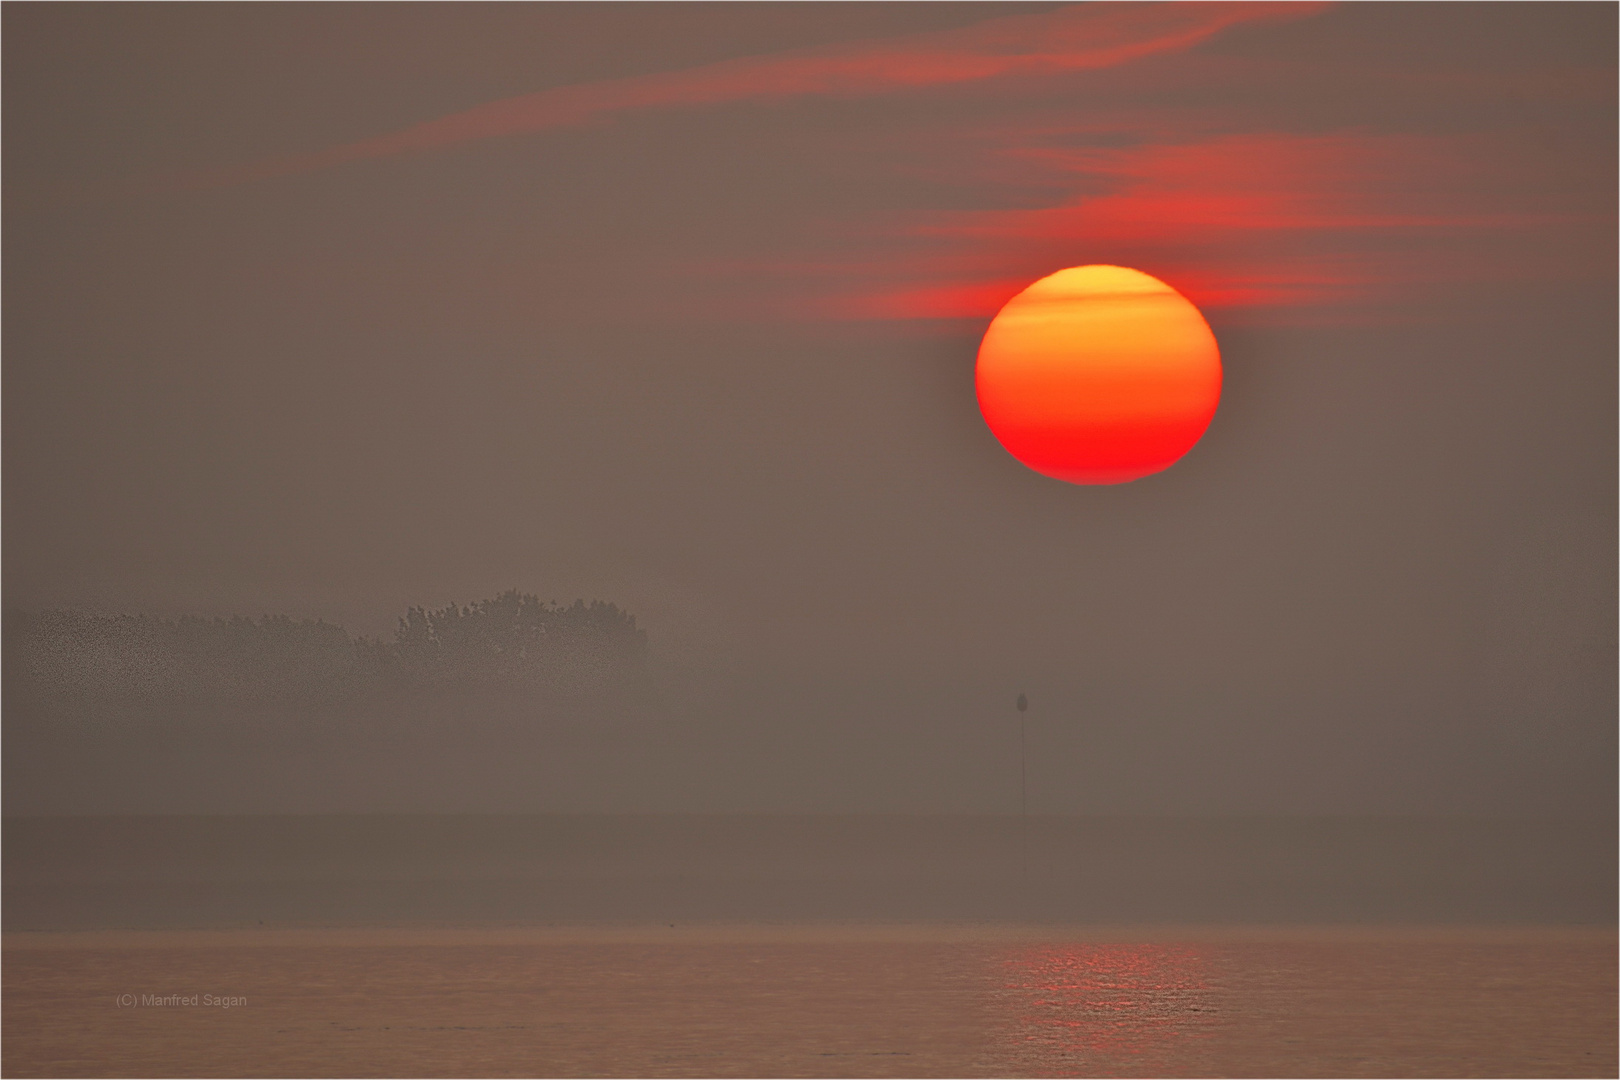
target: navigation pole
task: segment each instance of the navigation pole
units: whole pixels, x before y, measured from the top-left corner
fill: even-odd
[[[1026,695],[1021,691],[1016,700],[1016,705],[1020,718],[1020,801],[1021,849],[1021,872],[1024,883],[1027,889],[1028,867],[1027,818],[1027,766],[1026,743],[1026,716],[1028,701]]]

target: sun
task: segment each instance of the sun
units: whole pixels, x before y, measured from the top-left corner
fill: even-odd
[[[1219,402],[1222,375],[1217,341],[1198,309],[1172,287],[1141,271],[1116,266],[1092,265],[1062,270],[1037,281],[1007,302],[990,324],[977,354],[976,387],[981,411],[992,433],[1015,458],[1038,473],[1076,484],[1119,484],[1165,470],[1187,453],[1209,426]]]

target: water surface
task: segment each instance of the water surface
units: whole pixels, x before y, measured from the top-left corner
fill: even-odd
[[[470,1075],[619,1076],[1613,1076],[1616,1070],[1616,938],[1608,931],[1366,930],[1085,932],[1003,927],[663,927],[536,931],[248,931],[6,935],[3,1067],[7,1075],[84,1076]]]

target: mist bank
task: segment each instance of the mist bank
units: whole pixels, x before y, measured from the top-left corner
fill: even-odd
[[[60,615],[35,625],[7,617],[2,800],[6,814],[679,813],[995,814],[1018,810],[1061,815],[1389,814],[1564,818],[1613,814],[1615,725],[1597,721],[1607,691],[1521,703],[1493,692],[1489,709],[1427,676],[1392,687],[1374,671],[1317,680],[1307,664],[1286,677],[1191,662],[1179,652],[1134,667],[1057,641],[1020,659],[919,646],[941,624],[969,637],[1017,618],[921,619],[876,641],[866,619],[817,635],[815,618],[796,622],[793,648],[761,631],[733,656],[670,649],[663,631],[649,641],[631,614],[608,603],[556,605],[510,592],[485,603],[408,613],[391,641],[360,639],[331,624],[275,618],[216,620]],[[1027,691],[1029,712],[1013,708]]]
[[[660,677],[578,693],[491,689],[399,695],[359,702],[147,712],[132,722],[46,724],[7,704],[3,734],[4,811],[30,815],[162,814],[573,813],[992,814],[1018,811],[1023,787],[1032,815],[1358,815],[1541,817],[1612,816],[1613,801],[1596,798],[1613,785],[1612,731],[1588,754],[1542,730],[1536,742],[1484,750],[1482,733],[1451,728],[1444,740],[1407,737],[1379,743],[1353,702],[1328,742],[1316,727],[1279,718],[1263,739],[1240,728],[1254,716],[1214,693],[1191,710],[1153,686],[1010,679],[971,672],[901,673],[857,682],[833,672],[780,680],[751,673],[684,682]],[[1027,685],[1031,709],[1017,713],[1015,693]]]
[[[608,602],[578,600],[567,606],[511,590],[491,599],[432,610],[415,606],[400,618],[391,642],[356,636],[329,622],[280,616],[166,619],[145,615],[106,615],[72,611],[8,612],[5,621],[7,705],[30,721],[61,724],[135,726],[181,715],[197,726],[252,710],[388,702],[399,697],[498,690],[573,694],[632,683],[646,672],[647,637],[633,615]]]
[[[1430,818],[1110,818],[857,815],[336,815],[332,816],[8,818],[4,821],[4,928],[8,930],[153,929],[349,926],[533,926],[583,924],[822,921],[1005,921],[1103,925],[1242,924],[1614,924],[1617,836],[1613,820],[1526,821]]]
[[[282,808],[323,808],[323,799],[346,790],[374,795],[396,782],[389,762],[402,754],[427,768],[460,752],[497,756],[561,718],[602,728],[601,713],[648,702],[647,636],[630,613],[602,600],[561,605],[513,590],[486,601],[407,611],[390,641],[358,637],[331,623],[278,616],[174,619],[61,611],[7,613],[5,627],[4,735],[6,812],[191,811]],[[418,775],[404,784],[433,791],[443,786]],[[371,767],[371,783],[355,778]]]

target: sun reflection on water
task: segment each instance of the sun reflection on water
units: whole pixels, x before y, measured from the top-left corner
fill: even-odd
[[[1185,946],[1150,944],[1075,944],[1026,948],[1004,958],[1000,995],[1005,1033],[1002,1049],[1013,1071],[1026,1075],[1168,1075],[1193,1069],[1199,1045],[1211,1035],[1216,1013],[1207,977],[1208,959],[1199,949]]]

